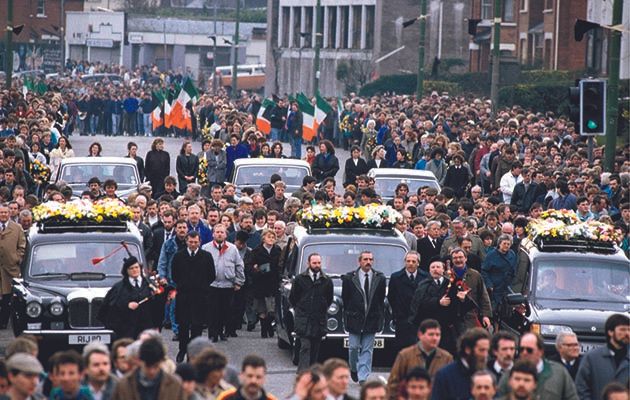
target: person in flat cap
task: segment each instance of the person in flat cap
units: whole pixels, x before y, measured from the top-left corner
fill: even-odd
[[[131,255],[124,259],[121,274],[123,278],[108,291],[98,316],[108,329],[112,329],[115,333],[117,339],[126,337],[135,339],[142,331],[153,327],[152,310],[151,304],[152,298],[152,289],[147,279],[143,276],[142,267],[138,260],[135,256]],[[148,297],[149,301],[141,302]]]
[[[456,338],[453,333],[453,328],[457,315],[457,310],[455,307],[455,299],[449,298],[449,280],[446,272],[446,261],[438,255],[431,258],[429,264],[429,277],[420,282],[413,296],[411,303],[411,310],[409,320],[409,324],[417,329],[417,328],[424,320],[433,319],[439,322],[441,329],[441,337],[439,346],[454,355],[456,351]]]
[[[27,353],[16,353],[7,360],[6,364],[10,386],[4,397],[0,398],[13,399],[43,399],[36,395],[40,376],[44,370],[41,364],[35,356]]]

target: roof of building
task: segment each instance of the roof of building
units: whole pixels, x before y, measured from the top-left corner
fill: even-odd
[[[140,17],[129,17],[127,24],[127,30],[131,32],[156,32],[161,33],[166,31],[166,33],[187,34],[224,35],[234,35],[235,31],[235,21],[216,21],[216,33],[214,29],[215,21],[207,20],[188,20],[173,18],[160,19],[156,18]],[[239,29],[240,35],[249,37],[254,29],[266,29],[267,23],[253,23],[241,22]]]

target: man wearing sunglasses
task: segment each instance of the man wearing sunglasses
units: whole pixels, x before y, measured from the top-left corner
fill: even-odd
[[[386,288],[386,279],[384,274],[373,269],[374,259],[373,253],[369,251],[363,251],[358,258],[359,268],[342,276],[342,298],[344,306],[344,315],[349,336],[349,362],[353,381],[362,383],[367,380],[371,372],[373,351],[375,334],[382,328],[384,316],[384,303]]]
[[[568,371],[562,364],[549,360],[544,357],[544,342],[540,335],[533,333],[526,333],[520,338],[519,351],[519,360],[524,360],[534,365],[536,368],[538,379],[536,390],[536,394],[540,399],[551,400],[578,400],[576,388]],[[510,393],[509,376],[505,375],[501,378],[499,386],[499,395],[506,395]]]

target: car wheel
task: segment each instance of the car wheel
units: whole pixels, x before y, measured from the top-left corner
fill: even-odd
[[[278,348],[285,350],[287,350],[291,348],[291,344],[285,341],[278,335],[277,338],[277,344]]]
[[[299,339],[295,338],[292,348],[292,353],[291,362],[292,360],[293,365],[297,366],[299,362],[300,343]]]

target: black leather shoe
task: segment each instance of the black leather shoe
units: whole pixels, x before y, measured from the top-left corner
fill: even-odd
[[[218,340],[218,336],[213,336],[211,341],[213,342],[211,343],[217,343],[219,339]]]
[[[219,337],[221,341],[226,341],[228,340],[226,336],[227,335],[221,334],[220,333]]]
[[[254,331],[256,327],[256,323],[248,323],[247,326],[246,330],[249,332],[250,332]]]
[[[180,350],[177,355],[176,358],[176,362],[178,363],[182,363],[184,360],[185,356],[185,352],[181,350]]]
[[[232,331],[227,334],[228,337],[232,337],[235,338],[239,336],[237,335],[236,331]]]
[[[178,335],[177,334],[173,335],[172,340],[172,341],[176,342],[179,341]]]
[[[358,375],[356,371],[351,371],[351,377],[352,381],[356,383],[357,381],[358,383]]]

